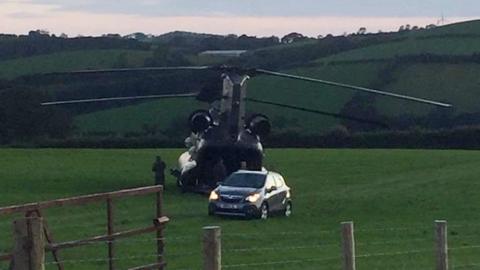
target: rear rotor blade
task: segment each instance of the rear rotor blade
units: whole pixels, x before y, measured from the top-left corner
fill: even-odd
[[[99,98],[91,99],[69,100],[61,101],[47,102],[41,103],[42,106],[61,105],[71,104],[90,103],[96,102],[119,101],[133,100],[152,99],[157,99],[180,98],[189,98],[196,97],[199,93],[186,93],[184,94],[177,94],[157,95],[135,96],[123,97],[119,97]]]
[[[359,118],[352,116],[341,114],[327,112],[318,110],[305,108],[279,103],[278,103],[251,98],[247,98],[244,100],[250,101],[256,103],[269,105],[281,107],[300,111],[318,114],[321,115],[337,118],[349,120],[362,123],[370,124],[383,127],[384,128],[388,128],[388,125],[385,124],[377,121]]]
[[[284,73],[277,72],[261,69],[256,69],[256,72],[262,74],[292,79],[327,85],[335,86],[344,88],[376,94],[406,100],[437,106],[444,107],[452,107],[451,104],[444,103],[431,100],[420,98],[404,95],[373,89],[362,87],[341,83],[323,80],[309,77],[293,75]]]

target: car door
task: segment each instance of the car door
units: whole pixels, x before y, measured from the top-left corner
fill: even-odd
[[[278,187],[278,182],[276,179],[276,174],[272,173],[267,174],[266,190],[272,190],[272,191],[268,193],[268,202],[270,211],[276,211],[282,209],[282,189]],[[273,191],[272,187],[274,187]]]
[[[277,206],[276,203],[277,205],[276,199],[277,201],[276,194],[276,190],[272,190],[272,188],[276,188],[274,179],[273,174],[269,173],[268,173],[266,178],[265,187],[265,197],[267,204],[268,202],[269,209],[270,211],[275,210]]]
[[[286,204],[288,198],[287,197],[289,192],[289,188],[287,187],[283,178],[281,175],[277,174],[276,176],[275,174],[275,180],[278,192],[279,192],[279,200],[280,208],[283,209],[285,208]]]

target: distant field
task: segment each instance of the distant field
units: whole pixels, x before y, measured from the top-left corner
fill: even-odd
[[[404,65],[393,73],[395,79],[393,83],[385,86],[385,90],[399,93],[406,94],[448,102],[454,104],[454,113],[471,113],[479,111],[480,95],[480,78],[478,75],[480,72],[480,64],[419,64]],[[387,115],[397,115],[403,112],[422,114],[428,113],[432,108],[431,106],[425,106],[392,100],[383,97],[382,102],[377,102],[379,110]]]
[[[347,61],[367,59],[390,59],[397,56],[416,55],[425,53],[445,55],[469,55],[480,52],[480,35],[477,37],[443,37],[424,39],[410,38],[406,40],[384,43],[340,53],[316,60],[319,62],[324,62]]]
[[[478,112],[480,79],[478,75],[480,68],[480,64],[422,64],[406,64],[399,67],[392,74],[394,80],[389,84],[382,86],[382,90],[452,103],[454,107],[455,114]],[[76,117],[76,123],[79,132],[92,131],[104,131],[125,132],[140,131],[143,124],[154,124],[163,129],[172,125],[172,121],[180,120],[186,125],[185,119],[192,111],[208,104],[184,100],[166,100],[151,102],[96,112]],[[266,100],[330,112],[339,112],[342,108],[352,97],[354,92],[349,90],[274,77],[261,76],[252,79],[249,83],[248,97]],[[344,63],[340,64],[323,65],[286,71],[294,74],[347,83],[367,87],[371,87],[379,84],[379,74],[389,63]],[[306,133],[313,133],[324,132],[339,123],[338,119],[310,114],[287,109],[251,103],[247,103],[247,112],[260,112],[269,116],[272,121],[274,129],[290,127],[299,128]],[[424,115],[435,109],[431,106],[415,104],[386,97],[376,97],[376,106],[382,115],[393,116],[408,113]],[[174,117],[164,112],[173,112]]]
[[[480,20],[474,20],[470,21],[451,24],[431,29],[427,32],[418,35],[426,36],[437,35],[448,34],[457,33],[455,34],[472,35],[476,35],[480,34]]]
[[[144,125],[156,126],[161,130],[165,130],[175,125],[182,125],[186,128],[188,125],[188,117],[193,111],[206,107],[206,104],[197,101],[193,99],[171,99],[167,100],[162,100],[147,102],[136,105],[127,106],[80,115],[75,118],[75,124],[81,132],[119,132],[121,133],[141,131]],[[184,137],[188,136],[187,132]]]
[[[340,269],[339,222],[351,220],[355,221],[357,254],[364,257],[357,258],[358,269],[434,269],[433,219],[447,219],[449,223],[450,262],[453,269],[475,269],[479,262],[478,247],[480,243],[479,224],[480,200],[478,176],[480,172],[480,151],[348,150],[280,150],[267,150],[267,167],[282,173],[293,190],[294,215],[288,219],[278,217],[265,221],[250,221],[206,216],[207,199],[201,195],[181,194],[176,190],[172,177],[167,178],[166,211],[171,220],[166,232],[168,269],[201,269],[201,227],[207,225],[221,225],[223,230],[223,264],[229,269]],[[175,166],[177,155],[183,151],[178,149],[136,150],[27,150],[2,149],[0,165],[0,205],[5,205],[147,185],[153,182],[150,166],[155,154],[162,154],[169,167]],[[52,211],[46,213],[53,232],[59,242],[105,232],[105,211],[104,206]],[[119,242],[119,269],[155,261],[151,256],[154,248],[153,235]],[[150,223],[153,211],[153,198],[129,200],[118,205],[119,230]],[[93,261],[106,256],[106,245],[94,245],[87,248],[73,249],[60,253],[68,269],[106,269],[105,261]],[[9,233],[10,221],[0,217],[0,253],[9,250],[11,239]],[[46,269],[56,269],[49,263]],[[256,263],[273,263],[261,266]],[[0,263],[0,270],[7,266]]]
[[[143,66],[145,58],[152,56],[150,51],[107,49],[109,50],[90,50],[63,52],[10,60],[0,61],[0,78],[9,79],[23,75],[64,71],[93,68],[110,68],[116,65],[122,64],[133,67],[139,66]]]
[[[339,61],[349,61],[373,59],[390,59],[397,56],[412,55],[416,55],[426,53],[448,55],[470,55],[474,53],[480,53],[480,20],[477,20],[443,26],[432,29],[419,31],[413,31],[402,33],[406,40],[382,43],[375,45],[352,50],[336,54],[323,58],[318,59],[315,61],[325,63]]]
[[[207,104],[188,100],[171,100],[154,101],[77,116],[75,122],[80,132],[91,131],[103,131],[126,132],[139,131],[144,123],[157,125],[162,129],[171,125],[172,121],[180,120],[187,126],[186,119],[189,114],[195,110],[207,106]],[[252,79],[249,83],[247,96],[276,102],[333,112],[338,112],[351,97],[353,93],[348,90],[325,87],[308,83],[273,77],[261,76]],[[312,133],[324,131],[340,121],[336,119],[265,105],[247,103],[247,112],[252,113],[258,112],[263,113],[270,117],[275,128],[283,128],[288,126],[304,128],[305,132]],[[368,86],[376,80],[376,76],[384,64],[372,63],[374,64],[356,64],[336,66],[322,66],[298,69],[291,71],[295,74],[305,75],[346,82],[363,86]]]

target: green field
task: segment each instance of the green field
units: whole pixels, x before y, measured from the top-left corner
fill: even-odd
[[[405,65],[394,72],[395,81],[385,87],[385,90],[410,95],[427,98],[431,98],[442,101],[446,101],[453,104],[455,114],[464,113],[474,113],[479,111],[478,104],[480,101],[480,78],[478,75],[480,71],[480,65],[472,63],[468,64],[423,64],[419,63],[417,64]],[[414,104],[385,98],[378,102],[377,101],[378,109],[386,115],[397,115],[404,112],[415,114],[424,114],[430,111],[433,107]]]
[[[454,114],[478,112],[480,78],[477,75],[480,70],[480,64],[461,64],[420,63],[403,65],[394,70],[392,75],[394,79],[391,83],[383,86],[382,90],[452,103],[454,107]],[[184,100],[161,100],[90,113],[77,116],[75,124],[80,132],[105,131],[112,131],[121,133],[140,131],[143,124],[156,125],[162,130],[171,126],[172,121],[180,119],[184,122],[188,115],[195,110],[203,107],[208,104]],[[342,108],[353,96],[353,91],[332,87],[327,87],[315,84],[265,76],[261,76],[252,79],[249,83],[248,97],[266,100],[330,112],[339,112]],[[334,65],[320,65],[308,68],[301,68],[289,71],[290,73],[352,84],[367,87],[378,84],[378,76],[388,63],[343,63]],[[340,123],[337,119],[265,105],[261,105],[247,102],[247,113],[260,112],[269,116],[272,121],[274,129],[278,129],[290,127],[301,129],[304,134],[323,132]],[[389,116],[396,116],[407,113],[425,115],[435,108],[426,105],[402,101],[386,97],[376,97],[376,103],[377,109],[381,114]],[[173,112],[176,116],[174,120],[164,112]]]
[[[131,132],[140,131],[143,124],[158,125],[161,130],[171,125],[171,122],[179,119],[184,122],[188,115],[195,110],[203,108],[208,104],[186,100],[178,100],[171,99],[150,102],[95,112],[77,116],[75,123],[79,131],[84,132],[98,131]],[[252,79],[249,83],[248,96],[265,100],[333,112],[338,112],[353,95],[351,91],[340,88],[326,87],[319,85],[280,78],[274,78],[266,76],[261,76]],[[304,128],[305,133],[314,133],[324,131],[338,123],[337,119],[281,108],[247,102],[247,113],[264,113],[271,119],[275,129],[282,125]],[[310,68],[303,68],[290,71],[296,74],[311,76],[365,86],[369,86],[385,64],[379,63],[371,63],[369,64],[356,64],[332,66],[318,66]],[[170,116],[175,114],[175,120]]]
[[[383,43],[378,45],[370,46],[341,53],[317,60],[319,62],[352,61],[366,59],[389,59],[400,56],[411,55],[415,55],[427,53],[445,55],[469,55],[480,52],[480,36],[476,37],[450,37],[444,38],[444,37],[424,39],[417,39],[413,38],[402,41]]]
[[[423,31],[411,31],[398,35],[407,38],[400,41],[385,42],[374,45],[347,51],[318,59],[312,59],[316,65],[285,71],[290,73],[367,87],[379,87],[383,90],[453,103],[455,114],[478,112],[478,90],[480,65],[472,63],[451,64],[445,63],[407,63],[396,66],[391,73],[392,80],[387,83],[381,81],[382,75],[392,64],[395,56],[418,55],[424,53],[448,55],[469,55],[480,52],[480,37],[479,33],[480,21],[471,21]],[[162,129],[171,125],[171,119],[164,117],[164,112],[170,111],[183,116],[200,107],[198,103],[179,100],[170,100],[166,101],[157,101],[96,112],[76,117],[76,123],[79,132],[112,131],[121,133],[130,132],[140,132],[142,124],[157,125]],[[344,89],[266,76],[253,78],[249,84],[248,95],[250,97],[330,112],[340,112],[345,104],[352,98],[354,92]],[[275,129],[291,128],[300,130],[304,134],[324,132],[339,124],[339,120],[326,117],[274,107],[267,105],[247,104],[248,112],[261,112],[269,116]],[[380,115],[397,116],[407,113],[424,116],[436,108],[379,96],[376,100],[376,106]],[[289,47],[280,46],[261,50],[281,50]],[[295,46],[310,45],[308,42],[295,44]],[[375,59],[383,61],[367,62]]]
[[[144,60],[153,54],[149,51],[130,50],[110,49],[103,50],[88,50],[70,51],[9,60],[0,61],[0,78],[5,79],[11,79],[19,76],[26,75],[43,73],[67,71],[83,69],[95,69],[108,68],[125,65],[131,67],[136,67],[143,66]]]
[[[118,108],[80,115],[75,118],[75,124],[83,132],[117,132],[121,133],[130,132],[141,131],[144,125],[156,125],[160,130],[164,130],[176,125],[174,122],[182,124],[187,128],[187,121],[188,117],[193,111],[207,107],[207,104],[199,102],[193,99],[168,99],[142,103],[137,105],[126,106]]]
[[[405,39],[398,41],[385,42],[374,45],[339,53],[323,58],[317,59],[316,62],[323,62],[350,61],[372,59],[391,59],[398,56],[415,55],[427,53],[431,54],[452,55],[469,55],[480,52],[479,46],[480,42],[480,20],[471,21],[447,25],[428,30],[416,31],[409,31],[399,34],[399,37],[404,37]]]
[[[176,190],[173,179],[169,178],[166,186],[165,207],[171,221],[166,230],[166,259],[170,269],[201,269],[201,227],[207,225],[221,225],[223,230],[223,263],[226,269],[340,269],[340,243],[339,222],[355,220],[358,269],[434,269],[433,224],[434,219],[447,219],[449,223],[450,263],[453,269],[478,269],[480,236],[480,196],[478,177],[480,173],[480,152],[474,151],[354,150],[279,150],[267,150],[267,168],[281,172],[293,190],[294,214],[291,218],[274,217],[266,221],[252,221],[213,217],[206,215],[207,198],[193,194],[181,194]],[[147,185],[153,182],[150,167],[155,154],[162,154],[169,167],[174,167],[180,150],[48,150],[29,150],[1,149],[0,154],[0,206]],[[105,233],[105,207],[101,205],[47,211],[46,215],[57,242]],[[155,261],[153,235],[119,241],[117,265],[122,269]],[[120,230],[149,224],[154,212],[153,197],[118,202],[116,228]],[[106,245],[96,245],[63,251],[61,255],[68,269],[106,269]],[[10,219],[2,217],[0,221],[0,253],[9,251],[11,246]],[[0,264],[0,269],[6,269],[6,264]],[[46,269],[55,269],[51,263]]]

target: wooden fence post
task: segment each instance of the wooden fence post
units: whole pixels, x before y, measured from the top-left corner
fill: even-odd
[[[106,201],[107,205],[107,233],[110,237],[114,232],[114,210],[113,199],[108,197]],[[114,262],[115,254],[115,248],[114,239],[109,239],[108,244],[109,270],[114,270],[115,268]]]
[[[353,222],[342,222],[341,224],[342,238],[342,245],[343,265],[343,269],[346,270],[354,270],[356,269],[355,262],[355,250],[354,231]]]
[[[159,270],[163,270],[164,269],[164,265],[165,259],[164,255],[165,253],[164,246],[165,246],[164,242],[164,238],[163,227],[159,227],[156,233],[157,243],[157,263],[160,264]],[[164,215],[163,206],[163,187],[162,185],[162,189],[156,193],[156,215],[157,219],[161,219]]]
[[[436,264],[437,270],[448,270],[448,253],[447,230],[447,221],[441,220],[436,220],[435,223],[435,229],[436,251]]]
[[[14,221],[14,230],[15,244],[11,269],[14,270],[44,270],[45,264],[45,243],[42,218],[36,217],[29,218],[23,218]]]
[[[209,226],[203,228],[204,233],[203,238],[203,246],[204,266],[203,270],[221,270],[221,228],[217,226]]]

